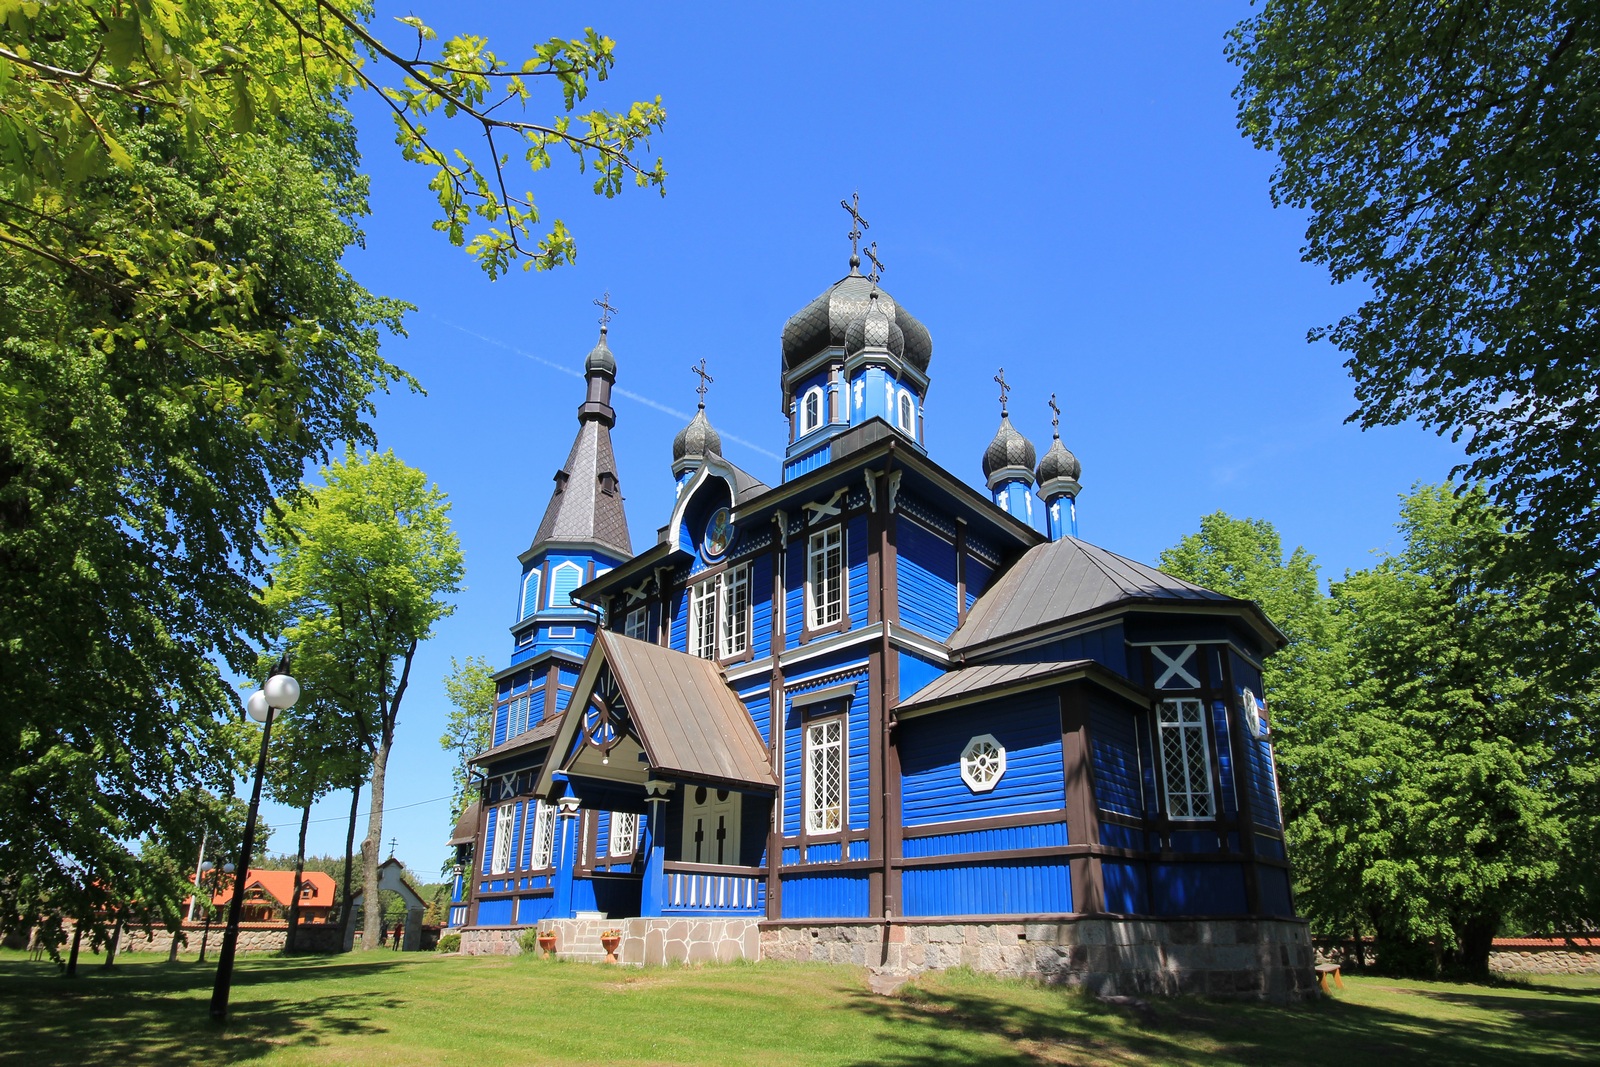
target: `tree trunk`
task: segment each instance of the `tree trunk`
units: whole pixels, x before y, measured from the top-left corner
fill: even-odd
[[[378,884],[379,853],[382,845],[383,805],[386,765],[393,742],[400,706],[409,682],[409,673],[419,641],[412,637],[405,653],[401,674],[393,695],[380,710],[381,718],[378,741],[374,754],[370,784],[371,807],[367,836],[362,845],[364,872],[364,909],[363,950],[377,949],[384,920]]]
[[[82,934],[82,920],[74,922],[74,933],[66,970],[66,977],[73,978],[77,977],[77,967]]]
[[[285,954],[292,953],[295,949],[295,943],[300,910],[301,886],[304,871],[305,843],[312,803],[309,799],[303,809],[299,832],[295,872],[292,885],[293,889],[287,917],[288,925],[285,942]]]
[[[120,940],[124,930],[124,914],[119,909],[107,949],[106,957],[102,965],[104,969],[110,969],[114,964]]]
[[[1486,981],[1489,976],[1489,959],[1494,935],[1499,925],[1499,916],[1482,918],[1457,926],[1455,932],[1459,944],[1458,961],[1465,977],[1477,981]]]
[[[352,789],[352,797],[347,832],[341,905],[342,924],[341,929],[348,929],[348,925],[351,920],[352,880],[352,872],[354,849],[354,842],[361,788],[361,784],[357,783]]]

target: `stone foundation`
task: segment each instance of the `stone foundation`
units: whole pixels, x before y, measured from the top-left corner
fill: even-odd
[[[287,933],[287,923],[241,923],[236,952],[277,952],[283,950]],[[333,953],[342,950],[342,928],[336,924],[301,924],[296,935],[296,952]],[[172,934],[163,927],[156,927],[148,934],[138,929],[124,930],[118,952],[155,952],[165,954],[170,950]],[[212,923],[208,937],[203,923],[185,923],[182,928],[183,941],[180,945],[180,953],[199,952],[202,939],[206,939],[208,953],[213,954],[219,949],[225,924]]]
[[[1565,974],[1600,975],[1600,937],[1583,936],[1572,938],[1497,938],[1492,943],[1488,968],[1495,973],[1530,975]],[[1336,963],[1351,971],[1358,970],[1358,959],[1354,942],[1347,940],[1318,939],[1315,945],[1317,963]],[[1370,938],[1365,946],[1365,960],[1370,964],[1374,957],[1375,948]]]
[[[885,923],[784,921],[762,923],[761,956],[765,959],[850,963],[905,974],[963,966],[987,973],[1083,987],[1099,995],[1159,995],[1192,994],[1287,1001],[1316,996],[1312,948],[1306,923],[1294,920],[1131,919],[1070,916],[1057,919],[953,923],[898,919],[890,924],[885,945]]]
[[[635,965],[661,965],[669,963],[703,963],[761,959],[762,943],[759,920],[752,918],[662,918],[544,920],[538,924],[541,932],[554,932],[557,937],[556,955],[561,959],[580,962],[603,962],[605,955],[600,936],[603,931],[616,930],[622,937],[616,954],[620,963]],[[460,928],[462,953],[468,955],[515,955],[521,953],[520,939],[529,927],[468,927]]]

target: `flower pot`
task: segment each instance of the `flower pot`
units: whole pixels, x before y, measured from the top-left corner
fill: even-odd
[[[554,955],[557,943],[557,936],[553,933],[540,933],[537,939],[540,950],[548,957]]]
[[[600,939],[601,943],[607,954],[605,962],[609,964],[617,964],[616,950],[620,943],[621,939],[620,935],[612,934],[603,934]]]

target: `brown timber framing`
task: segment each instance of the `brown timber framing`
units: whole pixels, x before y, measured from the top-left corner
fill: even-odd
[[[878,532],[873,547],[877,560],[878,618],[883,624],[873,674],[877,680],[874,731],[878,749],[878,787],[873,794],[880,811],[871,824],[876,840],[869,840],[869,854],[881,858],[882,870],[878,878],[878,894],[872,898],[881,902],[881,915],[888,917],[900,913],[900,875],[895,863],[901,856],[901,788],[899,754],[893,738],[893,712],[898,696],[898,659],[889,641],[889,625],[900,621],[898,600],[896,518],[890,506],[890,482],[895,469],[896,452],[892,441],[882,474],[867,473],[868,478],[878,478],[878,491],[868,496],[875,498],[878,507],[869,528],[875,523]],[[869,581],[873,563],[869,556]]]
[[[769,761],[778,785],[769,819],[766,872],[766,918],[770,920],[781,916],[782,885],[779,871],[782,865],[782,822],[789,785],[786,781],[782,749],[787,720],[787,708],[780,654],[785,642],[786,615],[785,569],[786,565],[787,516],[776,512],[771,518],[774,533],[770,548],[772,564],[772,623],[769,636],[771,668],[769,685],[768,740]]]
[[[1245,859],[1244,876],[1247,909],[1251,915],[1262,915],[1261,897],[1256,859],[1255,820],[1253,814],[1253,799],[1249,781],[1240,782],[1241,774],[1250,775],[1250,762],[1245,754],[1241,716],[1234,714],[1232,695],[1237,691],[1233,683],[1231,659],[1226,649],[1218,649],[1217,654],[1223,677],[1218,680],[1224,693],[1223,700],[1225,722],[1228,724],[1233,767],[1233,780],[1239,824],[1238,837],[1241,851]]]
[[[1093,768],[1089,705],[1080,686],[1059,686],[1057,690],[1061,732],[1065,798],[1069,841],[1092,849],[1101,845],[1099,815]],[[1105,912],[1104,880],[1099,856],[1090,851],[1070,859],[1070,868],[1073,906],[1078,913],[1093,914]]]

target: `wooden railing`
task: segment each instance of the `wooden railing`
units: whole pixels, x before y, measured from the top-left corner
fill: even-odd
[[[663,866],[666,885],[664,908],[680,912],[718,912],[759,913],[765,910],[765,868],[674,862],[668,861]]]

